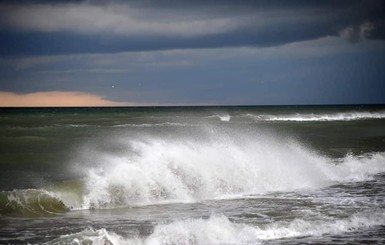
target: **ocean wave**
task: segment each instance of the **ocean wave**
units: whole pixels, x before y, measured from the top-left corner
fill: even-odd
[[[205,140],[154,138],[130,139],[125,141],[121,147],[124,151],[119,154],[107,152],[86,152],[95,156],[87,160],[92,162],[82,169],[85,175],[85,192],[83,200],[83,208],[110,208],[154,204],[169,202],[193,202],[210,199],[220,199],[244,195],[319,189],[339,182],[368,180],[374,174],[385,171],[385,153],[376,153],[359,157],[349,155],[342,159],[336,164],[334,160],[315,153],[294,141],[259,135],[258,137],[245,136],[238,140],[215,132],[214,139]]]
[[[315,190],[338,183],[349,181],[362,181],[371,179],[374,174],[385,171],[385,153],[379,153],[357,157],[349,155],[336,164],[330,159],[318,155],[294,143],[279,145],[263,143],[255,145],[244,141],[242,146],[232,143],[208,145],[201,142],[176,142],[172,143],[159,139],[148,142],[143,141],[135,142],[127,142],[134,152],[124,156],[99,153],[95,157],[104,163],[98,167],[88,167],[84,169],[85,176],[79,183],[60,188],[42,189],[31,189],[0,192],[0,214],[11,216],[34,216],[55,214],[82,209],[112,209],[116,208],[182,202],[198,202],[203,200],[224,199],[230,199],[242,197],[250,197],[275,192],[285,192]]]
[[[89,228],[80,232],[61,236],[48,244],[70,243],[75,244],[93,243],[98,244],[136,244],[140,245],[151,244],[252,244],[263,244],[264,241],[309,236],[320,236],[326,234],[338,234],[363,230],[371,227],[385,224],[385,213],[381,211],[369,214],[363,213],[359,213],[343,219],[336,219],[312,220],[296,219],[292,221],[279,222],[262,225],[253,225],[233,222],[227,217],[223,215],[214,215],[207,219],[190,219],[174,221],[168,224],[159,224],[155,226],[153,231],[148,237],[124,237],[113,232],[102,229],[97,230]]]
[[[81,127],[88,127],[91,125],[85,124],[67,124],[63,125],[54,125],[57,126],[62,127],[60,126],[69,127],[76,127],[74,128]]]
[[[334,121],[350,121],[357,120],[380,119],[385,119],[385,112],[341,112],[339,113],[327,113],[329,114],[305,113],[301,114],[301,113],[282,115],[255,114],[250,114],[252,113],[241,115],[245,117],[251,118],[256,121],[288,121],[299,122]]]
[[[356,214],[344,219],[307,220],[297,219],[287,222],[278,222],[265,225],[255,226],[239,223],[231,222],[225,215],[213,216],[206,220],[202,219],[194,219],[178,221],[168,224],[156,226],[153,233],[149,237],[144,240],[144,244],[219,244],[223,243],[238,244],[254,244],[262,243],[266,240],[272,240],[296,237],[310,236],[314,236],[326,234],[337,234],[347,232],[351,232],[370,227],[385,224],[385,213],[383,212],[368,214]]]
[[[358,156],[348,155],[338,161],[318,154],[296,142],[289,139],[284,139],[271,135],[243,135],[238,138],[217,132],[212,132],[209,139],[184,137],[178,138],[165,138],[140,136],[135,138],[115,138],[114,140],[120,143],[119,147],[112,147],[110,152],[98,149],[81,151],[80,155],[85,154],[84,158],[80,157],[76,171],[83,176],[80,181],[61,183],[47,189],[35,189],[4,191],[0,193],[0,214],[15,216],[22,215],[41,215],[59,213],[82,209],[110,209],[126,207],[181,202],[199,202],[203,200],[228,199],[267,194],[267,193],[317,190],[342,182],[370,180],[374,174],[385,172],[385,152],[380,152]]]
[[[217,118],[221,120],[219,121],[228,122],[229,122],[231,118],[232,117],[228,114],[223,113],[221,114],[215,114],[211,116],[206,117],[209,118]]]
[[[184,123],[164,122],[166,123],[150,123],[132,124],[119,124],[111,126],[113,127],[162,127],[167,126],[165,127],[182,126],[180,127],[187,126],[192,126],[192,125]]]
[[[132,244],[140,244],[138,239],[138,243],[133,239],[130,241],[112,232],[109,232],[105,229],[98,229],[88,228],[80,232],[64,235],[63,235],[58,238],[44,244],[48,244],[85,244],[103,244],[107,245]]]
[[[10,216],[38,216],[42,215],[63,213],[69,211],[71,207],[66,205],[61,197],[55,193],[44,190],[38,189],[25,189],[23,190],[4,191],[0,192],[0,214]]]

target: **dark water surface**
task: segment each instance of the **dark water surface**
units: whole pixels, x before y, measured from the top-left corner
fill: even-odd
[[[288,107],[159,107],[135,108],[0,108],[0,244],[80,244],[84,243],[107,244],[294,244],[302,243],[341,244],[385,243],[385,106],[292,106]]]

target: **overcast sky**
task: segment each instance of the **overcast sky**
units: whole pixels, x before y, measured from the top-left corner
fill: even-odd
[[[277,105],[300,104],[362,104],[385,103],[385,1],[378,0],[348,1],[297,0],[290,1],[278,0],[250,1],[186,0],[88,1],[9,1],[0,2],[0,106],[19,106],[158,105]]]

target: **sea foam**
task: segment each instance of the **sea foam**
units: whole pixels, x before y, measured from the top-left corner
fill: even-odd
[[[231,244],[261,244],[266,240],[282,239],[295,237],[312,236],[327,234],[336,234],[355,231],[378,225],[384,225],[385,212],[377,212],[379,213],[367,214],[359,213],[344,219],[339,219],[310,221],[299,219],[287,222],[278,222],[261,226],[256,226],[245,224],[231,222],[225,215],[215,215],[206,220],[202,219],[192,219],[181,221],[176,221],[169,224],[161,225],[156,226],[153,233],[149,237],[145,239],[144,244],[220,244],[224,243]]]
[[[264,194],[270,192],[281,192],[317,189],[343,181],[358,181],[368,179],[373,174],[385,171],[385,153],[378,153],[363,157],[348,156],[336,164],[333,160],[318,154],[312,151],[293,140],[276,137],[272,135],[244,135],[238,137],[220,132],[216,132],[205,138],[191,138],[187,137],[177,138],[158,137],[126,138],[115,139],[120,142],[120,153],[105,151],[86,152],[94,155],[91,162],[83,169],[85,176],[86,190],[84,194],[83,208],[110,208],[161,203],[166,202],[194,202],[207,199],[218,199],[253,194]]]
[[[276,115],[268,114],[244,114],[243,117],[251,118],[256,121],[284,121],[305,122],[328,121],[350,121],[357,120],[380,119],[385,119],[385,112],[383,111],[381,112],[350,112],[328,113],[307,113],[285,114]]]
[[[223,215],[213,215],[207,219],[198,218],[194,219],[177,220],[167,224],[159,224],[155,226],[152,233],[146,237],[124,237],[115,233],[102,228],[97,230],[90,228],[84,230],[80,232],[61,236],[60,238],[53,240],[50,244],[62,243],[81,244],[87,243],[98,244],[131,244],[142,245],[181,244],[185,245],[192,244],[263,244],[265,240],[288,239],[297,237],[316,236],[320,236],[326,234],[339,234],[349,232],[353,232],[385,224],[385,212],[375,212],[371,214],[360,213],[341,219],[330,219],[311,221],[300,219],[284,222],[278,222],[270,224],[260,225],[261,226],[233,222],[227,217]]]

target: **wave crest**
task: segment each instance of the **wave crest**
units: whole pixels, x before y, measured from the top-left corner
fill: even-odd
[[[134,244],[141,245],[150,244],[154,245],[159,244],[242,244],[262,244],[267,240],[287,239],[299,237],[312,236],[320,236],[326,234],[337,234],[362,230],[374,226],[385,225],[385,212],[376,212],[371,214],[359,213],[343,219],[327,219],[315,221],[311,221],[300,219],[290,221],[261,225],[260,226],[233,222],[227,217],[223,215],[214,215],[206,219],[193,219],[179,220],[166,224],[159,224],[155,226],[153,231],[148,237],[124,237],[103,228],[98,230],[90,228],[84,230],[80,232],[61,236],[50,243],[61,243],[82,244],[86,243],[107,244]]]
[[[372,214],[357,214],[345,219],[322,220],[320,221],[309,221],[301,219],[297,219],[289,222],[279,222],[262,226],[255,226],[239,223],[231,222],[226,216],[222,215],[211,216],[208,220],[198,219],[193,219],[181,221],[176,221],[169,224],[156,226],[153,233],[145,240],[145,244],[219,244],[223,243],[238,244],[259,244],[266,240],[270,240],[308,236],[314,236],[326,234],[335,234],[355,231],[378,225],[384,225],[385,213],[379,212]]]
[[[116,154],[105,152],[94,153],[98,167],[90,167],[85,170],[86,192],[84,198],[84,208],[110,208],[161,203],[166,202],[191,202],[208,199],[217,199],[252,194],[262,194],[270,192],[282,192],[309,189],[317,189],[343,181],[358,181],[367,179],[373,174],[385,171],[385,153],[379,153],[362,157],[347,156],[337,164],[331,159],[319,155],[293,141],[275,138],[270,136],[245,136],[238,140],[228,136],[216,134],[214,139],[206,140],[149,138],[126,140],[123,144],[123,152]]]
[[[69,211],[70,209],[56,194],[44,190],[36,189],[27,189],[25,190],[4,191],[0,192],[0,214],[4,215],[13,216],[32,216],[48,214],[54,214],[63,213]]]
[[[385,119],[385,112],[341,112],[339,113],[301,113],[282,115],[255,114],[247,114],[243,115],[244,117],[251,118],[256,121],[275,121],[300,122],[335,121],[350,121],[357,120],[380,119]]]

